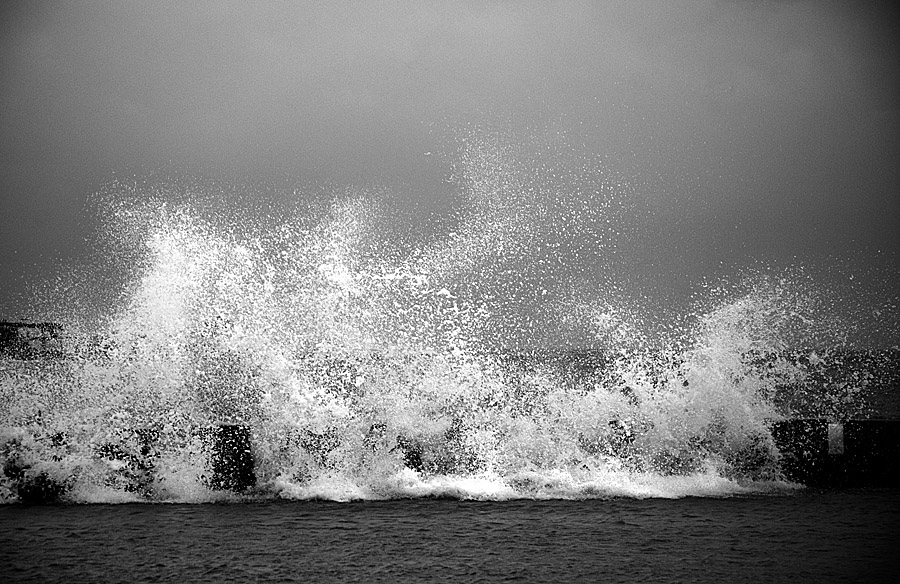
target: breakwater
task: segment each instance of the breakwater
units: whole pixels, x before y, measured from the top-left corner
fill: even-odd
[[[788,480],[815,487],[900,487],[900,420],[873,419],[865,420],[851,420],[835,423],[820,419],[793,419],[780,422],[773,426],[773,436],[781,454],[781,469]]]
[[[324,351],[295,355],[276,376],[236,349],[223,347],[208,326],[184,339],[184,357],[174,356],[165,336],[148,345],[145,337],[118,339],[96,335],[79,337],[54,324],[3,323],[8,333],[2,363],[3,412],[0,485],[5,500],[33,503],[104,500],[214,500],[237,492],[242,497],[380,498],[434,496],[521,498],[722,494],[792,484],[820,487],[897,486],[898,422],[868,407],[866,400],[894,392],[886,373],[896,361],[894,353],[831,354],[825,367],[815,353],[746,354],[733,366],[728,355],[695,354],[655,355],[636,360],[598,351],[550,351],[529,353],[454,353],[423,352],[340,354]],[[870,417],[804,416],[817,406],[831,412],[848,403],[852,412],[869,411]]]

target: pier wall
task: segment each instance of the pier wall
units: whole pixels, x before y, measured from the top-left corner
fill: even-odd
[[[771,431],[781,455],[781,467],[786,479],[812,487],[900,487],[900,420],[875,419],[861,420],[851,420],[841,423],[833,423],[820,419],[791,419],[776,423]]]

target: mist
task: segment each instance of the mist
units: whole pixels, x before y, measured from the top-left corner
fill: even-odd
[[[495,133],[536,153],[540,147],[602,161],[601,168],[620,177],[629,198],[629,229],[616,258],[621,272],[646,292],[687,299],[700,281],[757,263],[842,264],[841,277],[867,275],[896,291],[900,198],[898,194],[898,20],[887,3],[760,2],[729,2],[463,2],[268,3],[262,7],[238,2],[9,2],[4,4],[0,34],[0,275],[0,319],[37,318],[34,302],[22,290],[96,253],[92,236],[100,220],[90,198],[110,185],[217,181],[287,203],[310,194],[355,188],[422,217],[459,205],[460,193],[452,175],[460,140]]]

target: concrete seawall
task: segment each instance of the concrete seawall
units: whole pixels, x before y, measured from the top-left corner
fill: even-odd
[[[785,479],[815,488],[900,487],[900,387],[890,380],[897,380],[900,352],[892,351],[847,353],[846,360],[859,367],[874,368],[878,365],[891,374],[880,378],[877,391],[869,389],[870,406],[866,415],[883,416],[875,419],[853,419],[838,423],[819,418],[795,418],[773,423],[771,431],[780,455],[780,469]],[[256,487],[253,435],[249,427],[236,424],[215,424],[192,430],[194,437],[202,436],[205,459],[202,480],[211,490],[243,492]],[[119,487],[143,497],[151,497],[159,469],[158,428],[123,428],[119,438],[93,445],[93,456],[110,464]],[[49,322],[34,323],[1,321],[0,326],[0,366],[9,363],[24,367],[73,358],[100,348],[85,340],[76,348],[76,340],[66,335],[62,325]],[[0,445],[7,450],[0,471],[22,502],[47,503],[65,499],[67,485],[36,469],[26,456],[15,456],[16,445]],[[508,356],[506,363],[516,374],[536,364],[545,364],[565,373],[564,378],[591,385],[595,373],[608,365],[604,353],[563,351],[537,355]],[[430,447],[443,453],[429,464],[423,463],[421,444],[399,437],[395,449],[409,468],[447,474],[459,471],[458,439],[448,435]],[[351,391],[357,374],[353,360],[335,359],[326,361],[323,382],[335,384],[328,391]],[[339,442],[338,436],[307,431],[298,433],[297,443],[322,465]],[[40,439],[63,445],[68,438],[62,430]],[[619,437],[626,441],[635,439],[631,433]],[[218,420],[244,418],[225,415]],[[801,417],[803,409],[789,409]],[[229,377],[220,380],[227,387]]]
[[[201,437],[206,460],[205,471],[200,477],[209,488],[216,491],[244,492],[256,486],[255,463],[252,452],[251,430],[246,426],[231,424],[220,424],[196,429],[195,435]],[[124,433],[132,438],[127,442],[114,441],[94,444],[94,455],[99,460],[105,460],[114,471],[108,478],[124,490],[140,497],[147,497],[157,476],[159,454],[154,443],[160,437],[157,430],[142,428],[129,430]],[[27,505],[53,504],[66,501],[70,485],[36,466],[16,440],[0,445],[4,452],[3,463],[0,467],[0,476],[10,481],[10,488],[19,501]],[[43,438],[64,447],[68,438],[63,431]]]
[[[209,449],[209,464],[212,475],[210,482],[211,489],[219,490],[243,491],[256,486],[256,481],[252,452],[251,433],[248,427],[237,425],[221,425],[210,429],[209,435],[212,443]]]
[[[773,437],[781,455],[780,466],[785,479],[815,488],[899,487],[900,480],[900,420],[852,420],[841,423],[831,423],[822,419],[791,419],[778,422],[772,428]],[[244,492],[256,487],[253,452],[252,433],[248,427],[234,424],[223,424],[199,429],[198,433],[203,437],[207,459],[206,483],[211,489]],[[156,464],[152,444],[155,435],[150,431],[135,431],[134,435],[145,441],[139,450],[132,452],[116,444],[99,445],[98,456],[118,462],[129,481],[129,489],[140,494],[153,479]],[[18,499],[25,504],[54,503],[65,499],[65,485],[54,481],[44,473],[34,474],[24,465],[17,466],[15,459],[10,458],[2,470],[9,477],[15,479]]]
[[[811,487],[830,488],[871,487],[900,487],[900,420],[852,420],[841,423],[833,423],[820,419],[791,419],[776,423],[771,431],[781,454],[781,469],[786,479]],[[244,490],[255,485],[249,429],[239,426],[222,426],[216,431],[211,460],[214,477],[214,486],[221,489]]]
[[[900,486],[900,420],[851,420],[841,423],[833,423],[820,419],[792,419],[776,423],[771,431],[782,456],[781,467],[786,479],[812,487],[840,488],[845,487],[891,487]]]

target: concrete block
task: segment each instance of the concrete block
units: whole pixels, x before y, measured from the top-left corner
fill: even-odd
[[[827,421],[818,419],[791,419],[778,422],[772,427],[772,434],[781,456],[781,470],[787,480],[810,486],[827,486],[831,477],[831,461],[829,455],[829,430]]]
[[[244,491],[256,485],[250,429],[245,426],[229,424],[213,427],[210,433],[211,443],[209,465],[212,475],[209,483],[211,488],[218,490]]]
[[[851,420],[844,424],[845,462],[849,486],[893,487],[900,485],[900,431],[900,420]]]

